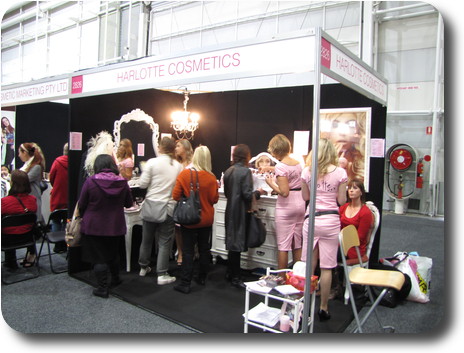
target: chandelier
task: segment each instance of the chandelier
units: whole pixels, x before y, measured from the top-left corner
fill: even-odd
[[[171,126],[175,131],[178,139],[192,139],[194,135],[195,130],[198,128],[199,124],[198,125],[199,115],[196,113],[192,113],[187,110],[187,105],[189,98],[189,92],[185,88],[184,95],[184,102],[183,100],[184,110],[182,111],[176,111],[171,114]]]

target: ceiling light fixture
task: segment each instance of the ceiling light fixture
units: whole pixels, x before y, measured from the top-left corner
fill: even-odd
[[[175,131],[178,139],[193,139],[195,130],[197,129],[199,125],[198,123],[200,116],[196,113],[192,113],[187,110],[187,105],[189,98],[190,92],[185,87],[184,94],[184,101],[183,103],[184,107],[183,111],[176,111],[171,114],[171,120],[172,118],[171,126]]]

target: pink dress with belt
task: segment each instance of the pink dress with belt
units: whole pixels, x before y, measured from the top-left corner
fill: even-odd
[[[278,162],[275,167],[275,173],[276,177],[287,177],[290,191],[287,197],[278,196],[276,204],[275,218],[277,245],[279,251],[290,251],[294,249],[300,249],[302,245],[302,231],[305,209],[305,202],[302,197],[301,192],[301,176],[302,168],[300,164],[293,166]]]
[[[326,269],[337,267],[338,235],[340,231],[340,216],[337,214],[328,214],[326,215],[315,216],[314,227],[314,239],[313,248],[319,245],[319,255],[320,267]],[[316,211],[329,210],[338,211],[337,199],[339,184],[347,182],[347,174],[345,169],[336,166],[335,170],[327,174],[317,182],[316,203]],[[309,221],[306,217],[303,228],[303,238],[302,261],[305,261],[307,253],[306,252],[308,241],[308,225]],[[310,189],[311,177],[311,172],[307,166],[302,173],[302,182],[306,182]],[[306,213],[309,214],[309,205]]]

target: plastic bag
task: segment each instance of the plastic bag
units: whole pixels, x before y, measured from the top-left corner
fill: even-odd
[[[426,303],[430,301],[429,296],[421,291],[419,280],[421,276],[418,271],[418,266],[416,260],[406,252],[397,252],[391,260],[394,266],[404,273],[408,275],[411,279],[411,291],[406,299],[412,301],[422,303]]]
[[[417,266],[417,270],[416,275],[419,285],[420,291],[428,297],[426,298],[430,298],[430,292],[431,276],[433,261],[431,258],[422,256],[416,256],[410,255],[410,258],[416,262]]]

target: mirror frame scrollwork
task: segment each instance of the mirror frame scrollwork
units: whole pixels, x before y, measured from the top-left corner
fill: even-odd
[[[154,122],[153,118],[142,110],[137,108],[128,113],[124,115],[118,120],[114,121],[114,128],[113,133],[116,149],[119,145],[121,138],[120,131],[122,123],[127,123],[131,121],[145,122],[149,127],[152,131],[152,142],[155,154],[157,156],[159,155],[158,151],[159,129],[159,125]]]

